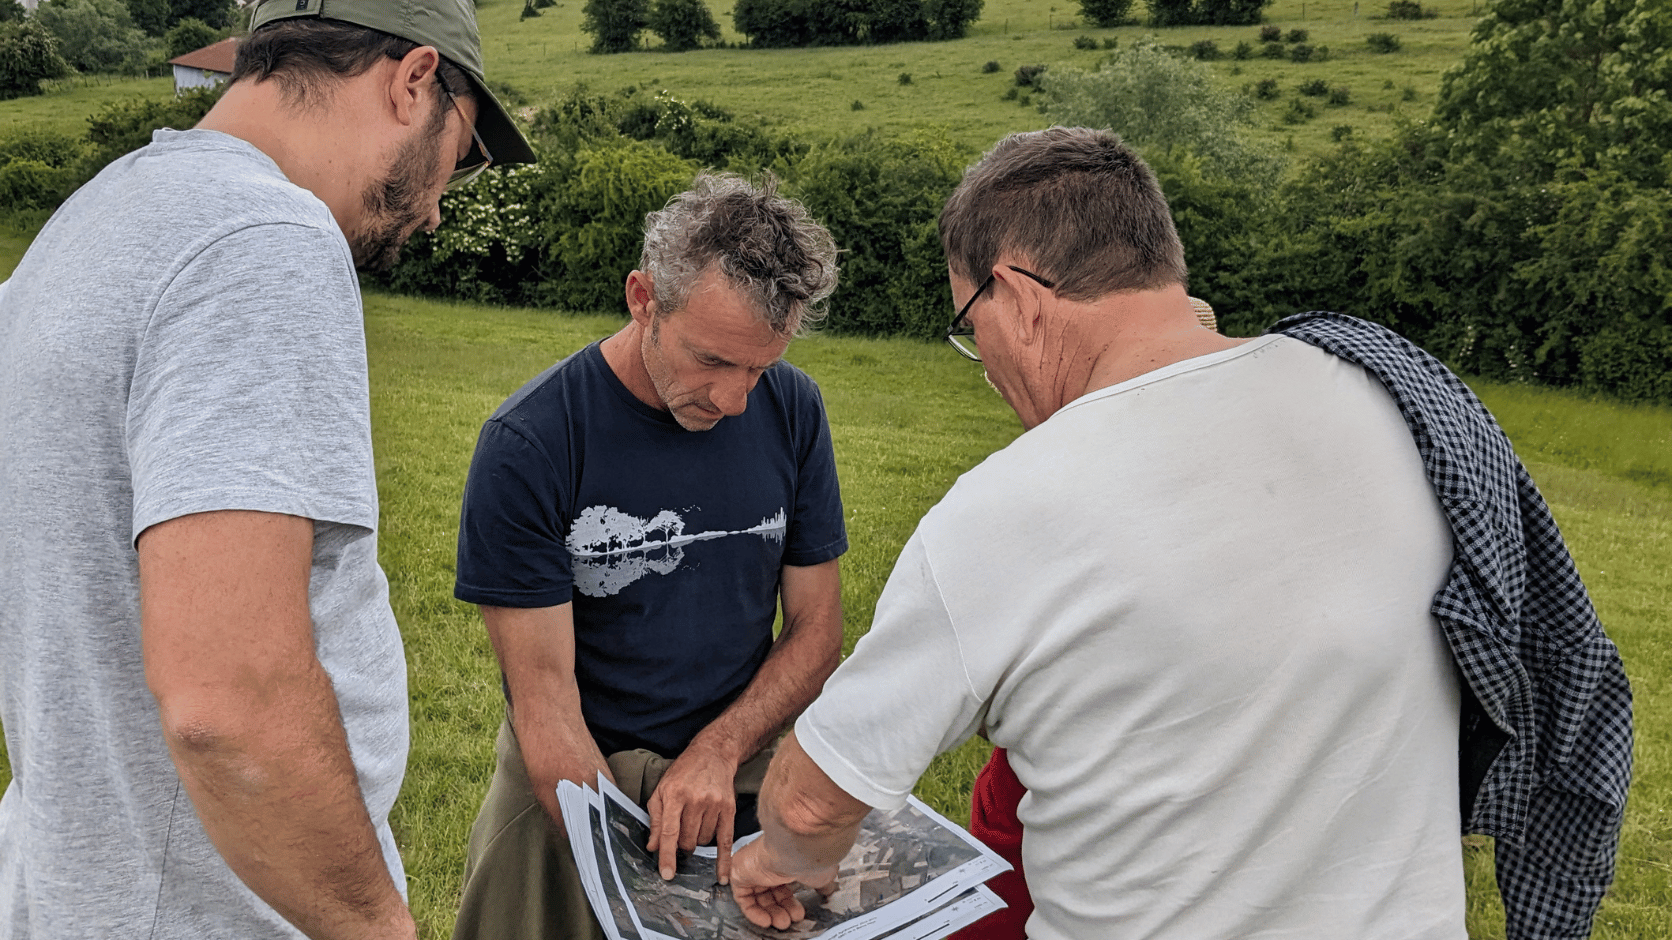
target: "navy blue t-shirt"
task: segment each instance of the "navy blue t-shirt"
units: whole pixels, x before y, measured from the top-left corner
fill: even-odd
[[[671,758],[743,692],[771,647],[781,567],[818,565],[844,553],[847,543],[829,430],[817,385],[801,371],[782,361],[764,373],[749,396],[744,414],[725,418],[709,431],[687,432],[671,416],[639,401],[613,373],[596,342],[555,365],[511,396],[484,425],[470,469],[462,507],[455,596],[468,603],[515,608],[551,607],[572,601],[576,636],[576,674],[586,723],[604,754],[641,746]]]

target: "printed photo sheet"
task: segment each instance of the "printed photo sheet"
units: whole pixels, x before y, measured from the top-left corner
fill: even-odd
[[[743,917],[728,888],[717,884],[714,848],[681,854],[674,879],[662,881],[655,857],[645,848],[649,835],[648,815],[606,780],[601,793],[565,782],[558,790],[572,849],[593,907],[611,940],[862,940],[935,940],[1005,905],[980,883],[1010,867],[978,841],[916,799],[894,812],[873,811],[863,822],[853,850],[843,859],[833,893],[827,900],[809,888],[799,895],[807,910],[807,918],[785,930],[755,927]]]

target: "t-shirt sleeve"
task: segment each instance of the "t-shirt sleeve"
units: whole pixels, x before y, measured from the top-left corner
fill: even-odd
[[[790,522],[783,564],[795,566],[811,566],[835,559],[847,551],[848,543],[830,430],[822,400],[816,385],[809,378],[804,380],[807,388],[798,422],[798,474],[795,510]]]
[[[520,608],[554,607],[572,600],[573,576],[571,559],[566,544],[566,525],[561,511],[563,487],[548,456],[505,422],[495,419],[485,424],[472,459],[461,511],[455,590],[457,599],[480,605]]]
[[[216,510],[251,510],[280,513],[374,529],[378,513],[370,427],[366,353],[359,293],[347,247],[338,233],[305,224],[273,223],[246,227],[214,241],[184,265],[163,290],[137,344],[125,432],[133,484],[133,539],[152,525],[185,515]]]
[[[796,723],[797,740],[810,757],[844,792],[873,807],[891,809],[901,806],[934,757],[968,739],[978,729],[986,703],[973,691],[963,655],[920,536],[914,535],[906,545],[878,601],[873,625]]]

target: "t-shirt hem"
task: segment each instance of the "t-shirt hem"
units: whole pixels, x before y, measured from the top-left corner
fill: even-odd
[[[894,791],[876,787],[856,768],[836,751],[813,725],[813,711],[811,706],[796,722],[795,729],[798,744],[809,757],[840,789],[869,806],[886,811],[895,810],[905,805],[911,790]]]
[[[786,553],[782,558],[782,564],[797,567],[808,567],[830,561],[846,553],[849,547],[847,537],[843,537],[818,549],[793,553]]]
[[[262,491],[234,490],[200,494],[163,501],[159,504],[135,510],[130,539],[136,544],[141,534],[153,526],[189,515],[222,511],[254,511],[296,516],[314,521],[355,526],[371,532],[377,529],[378,512],[375,506],[350,506],[332,505]]]
[[[572,602],[573,591],[534,593],[512,593],[491,590],[464,584],[456,583],[453,596],[460,601],[477,605],[521,609],[553,607]]]

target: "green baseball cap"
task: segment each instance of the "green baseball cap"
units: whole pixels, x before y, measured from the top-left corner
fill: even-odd
[[[251,33],[267,24],[286,19],[309,17],[341,21],[373,29],[423,45],[433,46],[441,55],[467,73],[474,83],[478,108],[476,127],[496,164],[535,163],[536,155],[505,109],[487,87],[483,70],[480,41],[472,0],[260,0],[250,22]]]

